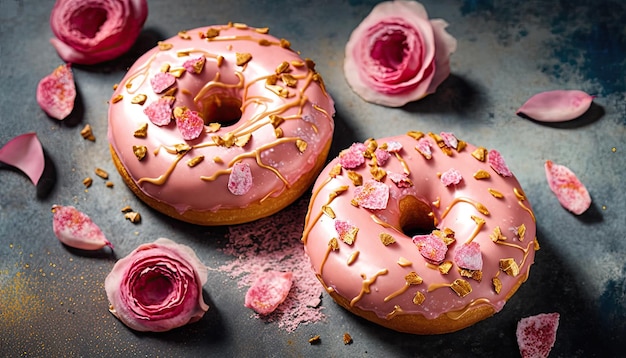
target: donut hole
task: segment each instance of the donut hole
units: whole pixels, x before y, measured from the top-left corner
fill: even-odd
[[[206,126],[210,123],[220,123],[224,127],[233,125],[241,119],[242,113],[241,109],[242,105],[242,100],[231,93],[224,92],[222,93],[214,93],[203,99],[200,104],[200,112]]]
[[[399,221],[400,227],[404,234],[410,237],[417,235],[430,234],[435,229],[435,225],[430,206],[422,201],[412,196],[407,196],[400,200],[399,204],[400,212],[400,216]]]

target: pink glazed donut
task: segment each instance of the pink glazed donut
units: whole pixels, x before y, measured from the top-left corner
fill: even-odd
[[[152,207],[171,217],[201,225],[221,225],[243,223],[273,214],[290,204],[309,188],[323,167],[329,150],[334,128],[334,105],[312,60],[304,60],[290,48],[289,41],[270,36],[267,28],[254,28],[241,24],[229,24],[181,31],[178,35],[163,42],[139,58],[116,88],[110,102],[108,135],[113,161],[125,182],[135,194]]]
[[[435,133],[410,132],[405,135],[357,143],[345,150],[324,169],[314,186],[303,234],[303,242],[315,273],[327,292],[344,308],[375,323],[398,331],[416,334],[437,334],[451,332],[467,327],[501,310],[506,302],[527,278],[537,248],[535,216],[525,194],[497,151],[470,145],[445,132]]]

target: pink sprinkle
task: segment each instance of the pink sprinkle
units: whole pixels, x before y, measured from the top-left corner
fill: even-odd
[[[432,157],[431,143],[426,137],[419,139],[417,144],[414,148],[419,152],[427,159],[431,159]]]
[[[188,60],[183,63],[183,67],[185,68],[187,72],[194,74],[198,74],[201,73],[205,63],[206,59],[204,55],[197,58],[191,59]]]
[[[461,268],[469,270],[482,270],[483,263],[481,251],[479,243],[473,241],[469,243],[463,244],[456,249],[454,255],[454,259],[455,264]]]
[[[339,160],[342,167],[348,169],[352,169],[357,167],[361,165],[365,162],[365,158],[363,154],[366,149],[365,145],[362,143],[354,143],[349,148],[342,151],[339,155]]]
[[[391,153],[398,153],[402,149],[402,145],[400,142],[394,141],[390,141],[388,142],[387,143],[387,151]]]
[[[172,114],[172,107],[176,97],[166,96],[158,99],[158,100],[151,103],[144,109],[144,113],[147,115],[151,122],[158,126],[162,126],[167,125],[171,122]]]
[[[182,114],[176,117],[176,124],[178,129],[182,136],[186,140],[193,140],[199,137],[203,133],[204,129],[204,121],[198,112],[187,109],[185,109]]]
[[[488,162],[493,169],[500,175],[504,177],[511,177],[513,174],[509,169],[500,153],[496,150],[493,149],[488,152]]]
[[[574,214],[579,215],[586,211],[590,206],[592,201],[589,193],[587,189],[572,171],[568,168],[564,166],[556,164],[548,160],[545,164],[546,177],[550,188],[556,196],[561,205]]]
[[[268,271],[259,276],[255,282],[246,293],[244,306],[250,308],[259,314],[266,315],[272,313],[286,298],[291,288],[293,275],[292,272],[288,272]]]
[[[386,209],[389,197],[389,186],[375,180],[368,180],[361,186],[355,188],[355,193],[354,200],[361,206],[365,208],[375,210]]]
[[[246,163],[238,162],[233,165],[231,173],[229,177],[228,188],[231,193],[235,195],[244,195],[252,188],[253,182],[250,166]]]
[[[522,318],[518,323],[516,331],[516,335],[519,348],[522,358],[547,358],[556,340],[556,336],[560,317],[559,313],[549,313],[547,314],[540,314],[533,316]]]
[[[463,179],[461,173],[455,169],[454,168],[450,168],[450,169],[443,173],[442,174],[440,178],[441,182],[446,186],[459,184],[462,179]]]
[[[441,132],[440,135],[442,138],[446,146],[455,149],[457,149],[458,145],[458,140],[453,133],[449,132]]]
[[[412,238],[414,244],[417,246],[420,253],[428,262],[435,264],[440,264],[445,258],[448,249],[445,243],[439,238],[432,234],[426,235],[417,235]]]
[[[402,188],[407,188],[413,186],[413,184],[406,174],[405,173],[401,173],[387,172],[387,175],[393,183],[395,183],[397,187]]]
[[[335,220],[335,228],[339,236],[340,240],[348,244],[352,244],[355,239],[356,231],[358,228],[347,221],[339,220]]]
[[[375,150],[375,154],[378,164],[382,166],[383,165],[388,161],[391,156],[391,155],[387,150],[383,150],[383,149],[378,148]]]
[[[152,87],[154,92],[158,94],[164,91],[175,83],[176,79],[172,74],[165,72],[158,72],[150,81]]]
[[[38,85],[36,93],[36,98],[39,105],[49,116],[58,120],[62,120],[69,116],[74,107],[76,92],[75,84],[70,64],[58,66],[53,72],[41,79]]]

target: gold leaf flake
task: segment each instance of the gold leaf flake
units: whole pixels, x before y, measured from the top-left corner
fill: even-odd
[[[249,53],[236,53],[236,65],[239,66],[243,66],[249,62],[252,58],[252,55]]]
[[[297,140],[296,141],[296,145],[299,151],[302,153],[306,150],[307,146],[307,142],[303,140],[299,139]]]
[[[285,119],[282,117],[274,114],[269,116],[270,124],[275,128],[279,127],[281,124],[285,122]]]
[[[220,35],[220,30],[215,28],[208,28],[205,34],[206,38],[210,38],[208,39],[214,38]]]
[[[148,124],[146,123],[144,123],[140,125],[140,127],[133,133],[134,137],[141,138],[145,138],[147,135]]]
[[[405,280],[407,284],[412,285],[418,285],[422,283],[423,281],[423,279],[415,272],[413,271],[411,272],[405,276]]]
[[[421,139],[424,135],[424,133],[420,131],[410,131],[406,133],[408,134],[407,135],[416,140],[417,140]]]
[[[280,64],[279,64],[275,70],[276,75],[277,74],[280,74],[285,72],[288,71],[290,64],[289,66],[289,62],[285,61],[284,61]]]
[[[160,51],[166,51],[171,49],[172,47],[173,49],[173,44],[164,42],[163,41],[159,41],[157,44]]]
[[[322,208],[322,212],[328,216],[332,219],[334,219],[336,218],[336,214],[335,213],[331,207],[327,205],[323,205]]]
[[[95,137],[93,134],[91,126],[88,124],[86,124],[80,133],[83,138],[87,140],[94,141],[95,141],[96,138]]]
[[[482,162],[484,162],[486,159],[487,153],[487,149],[483,147],[479,147],[475,149],[471,154],[474,158]]]
[[[191,148],[188,144],[184,143],[178,143],[180,144],[175,144],[174,147],[176,151],[177,154],[184,154],[188,152]]]
[[[403,267],[407,267],[412,265],[412,262],[407,259],[403,257],[399,257],[397,263],[399,266]]]
[[[111,99],[111,103],[116,103],[120,102],[123,98],[123,95],[119,94],[117,95]]]
[[[502,284],[501,280],[497,277],[493,277],[492,279],[492,283],[495,291],[497,295],[498,294],[501,292]]]
[[[127,219],[132,223],[139,223],[141,220],[141,215],[137,212],[128,212],[123,216]]]
[[[281,79],[284,84],[288,87],[296,87],[297,83],[297,79],[293,76],[289,74],[284,73],[281,75]]]
[[[504,198],[504,195],[500,192],[492,188],[488,188],[488,192],[494,197],[500,199]]]
[[[372,176],[375,180],[380,182],[381,181],[384,179],[387,173],[385,170],[377,166],[373,166],[375,167],[370,168],[370,172]]]
[[[486,171],[481,169],[482,170],[479,170],[475,173],[473,175],[474,178],[478,180],[491,178],[489,172]]]
[[[269,32],[269,27],[264,27],[262,28],[256,28],[255,31],[260,34],[268,34]]]
[[[132,98],[131,101],[132,104],[136,104],[143,105],[147,99],[147,96],[144,94],[138,94]]]
[[[217,132],[221,127],[221,123],[215,122],[211,122],[213,123],[209,123],[207,127],[208,131],[208,132],[213,133]]]
[[[492,234],[490,234],[490,237],[492,241],[496,243],[500,241],[504,241],[507,240],[507,237],[503,235],[501,230],[499,226],[496,226],[494,229]]]
[[[166,63],[162,64],[160,68],[160,72],[165,73],[166,73],[170,70],[170,66],[171,67],[169,63]]]
[[[329,176],[335,178],[339,175],[340,175],[342,171],[342,167],[340,164],[336,164],[331,170],[330,169]]]
[[[204,156],[202,154],[191,159],[187,162],[187,165],[190,167],[194,167],[200,163],[204,160]]]
[[[421,305],[425,300],[425,296],[421,291],[417,291],[413,299],[413,303],[417,305]]]
[[[252,136],[252,134],[251,133],[247,133],[247,134],[237,137],[234,144],[239,147],[243,147],[248,143]]]
[[[438,269],[441,274],[447,275],[452,267],[453,267],[453,263],[450,261],[445,261],[436,267],[438,268]]]
[[[391,235],[387,233],[381,232],[379,235],[379,237],[383,245],[387,246],[396,242],[395,238]]]
[[[461,279],[457,279],[451,284],[450,288],[460,297],[464,297],[472,291],[472,287],[471,287],[470,283],[465,280]]]
[[[348,177],[352,182],[355,186],[360,186],[363,184],[363,180],[362,176],[358,172],[350,170],[348,170],[347,173]]]
[[[337,238],[333,238],[329,241],[328,246],[334,251],[335,251],[339,249],[339,246]]]
[[[281,38],[280,41],[280,47],[287,49],[290,49],[291,45],[290,41],[287,40],[283,38]]]
[[[182,30],[184,31],[179,31],[177,35],[178,35],[178,37],[184,40],[190,40],[191,38],[189,34],[187,34],[187,31],[186,31]]]
[[[525,224],[522,223],[518,228],[517,226],[517,233],[520,241],[524,241],[525,233],[526,233],[526,229]]]
[[[141,146],[137,146],[133,145],[133,152],[139,161],[143,160],[147,152],[147,147],[142,145]]]
[[[500,259],[499,263],[500,269],[510,276],[516,277],[519,273],[519,267],[515,260],[512,258],[507,258],[503,259]]]

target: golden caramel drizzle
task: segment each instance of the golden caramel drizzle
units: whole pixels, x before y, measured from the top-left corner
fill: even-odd
[[[472,242],[473,240],[478,234],[482,229],[486,222],[485,220],[481,218],[476,216],[472,216],[472,218],[476,224],[476,226],[472,233],[466,242],[468,244]]]
[[[390,294],[383,299],[384,302],[387,302],[396,297],[404,293],[413,285],[420,284],[421,282],[421,277],[417,282],[413,281],[413,282],[407,279],[402,287],[396,291]]]
[[[315,200],[321,191],[333,178],[328,176],[323,183],[313,192],[309,204],[307,214],[305,220],[305,228],[307,228],[303,233],[301,241],[306,245],[308,236],[311,230],[315,225],[307,225],[309,221],[312,213],[312,206]],[[330,193],[327,201],[322,207],[330,205],[330,204],[336,197],[347,189],[347,187],[343,186],[336,189]],[[324,214],[324,210],[320,210],[317,214],[313,222],[316,224],[319,220]]]
[[[393,311],[386,315],[386,319],[389,320],[395,317],[395,316],[405,314],[405,313],[399,305],[395,305]]]
[[[410,175],[410,170],[408,165],[398,152],[396,152],[394,153],[397,159],[399,160],[405,174]]]
[[[459,310],[452,311],[446,312],[446,316],[451,319],[454,320],[458,320],[464,315],[472,308],[479,305],[484,304],[490,304],[491,302],[489,299],[485,298],[480,298],[475,300],[474,300],[469,303],[463,308]]]
[[[402,235],[404,235],[404,233],[399,229],[380,219],[377,215],[373,214],[370,217],[375,223],[385,228],[391,229]]]
[[[523,192],[521,188],[514,188],[513,190],[515,195],[518,199],[518,204],[525,210],[529,213],[534,223],[536,220],[535,216],[533,212],[530,208],[524,204],[524,201],[526,201],[526,197],[524,192]]]
[[[388,269],[382,269],[375,273],[373,277],[369,278],[364,274],[361,274],[362,280],[363,278],[362,287],[360,293],[350,301],[350,306],[352,307],[366,294],[371,293],[370,287],[376,280],[379,276],[388,274]]]
[[[452,202],[441,215],[441,219],[444,219],[452,208],[457,204],[462,202],[467,203],[472,205],[481,213],[486,216],[490,215],[489,211],[482,203],[478,202],[466,197],[456,197]]]
[[[139,184],[146,182],[158,185],[163,185],[167,180],[177,165],[185,155],[187,153],[182,153],[177,155],[177,156],[165,173],[156,178],[141,178],[136,182]]]
[[[327,246],[327,251],[326,249],[325,255],[320,265],[320,269],[319,276],[321,277],[326,262],[331,252],[331,251],[335,251],[339,249],[338,241],[336,238],[332,238],[329,242]]]

